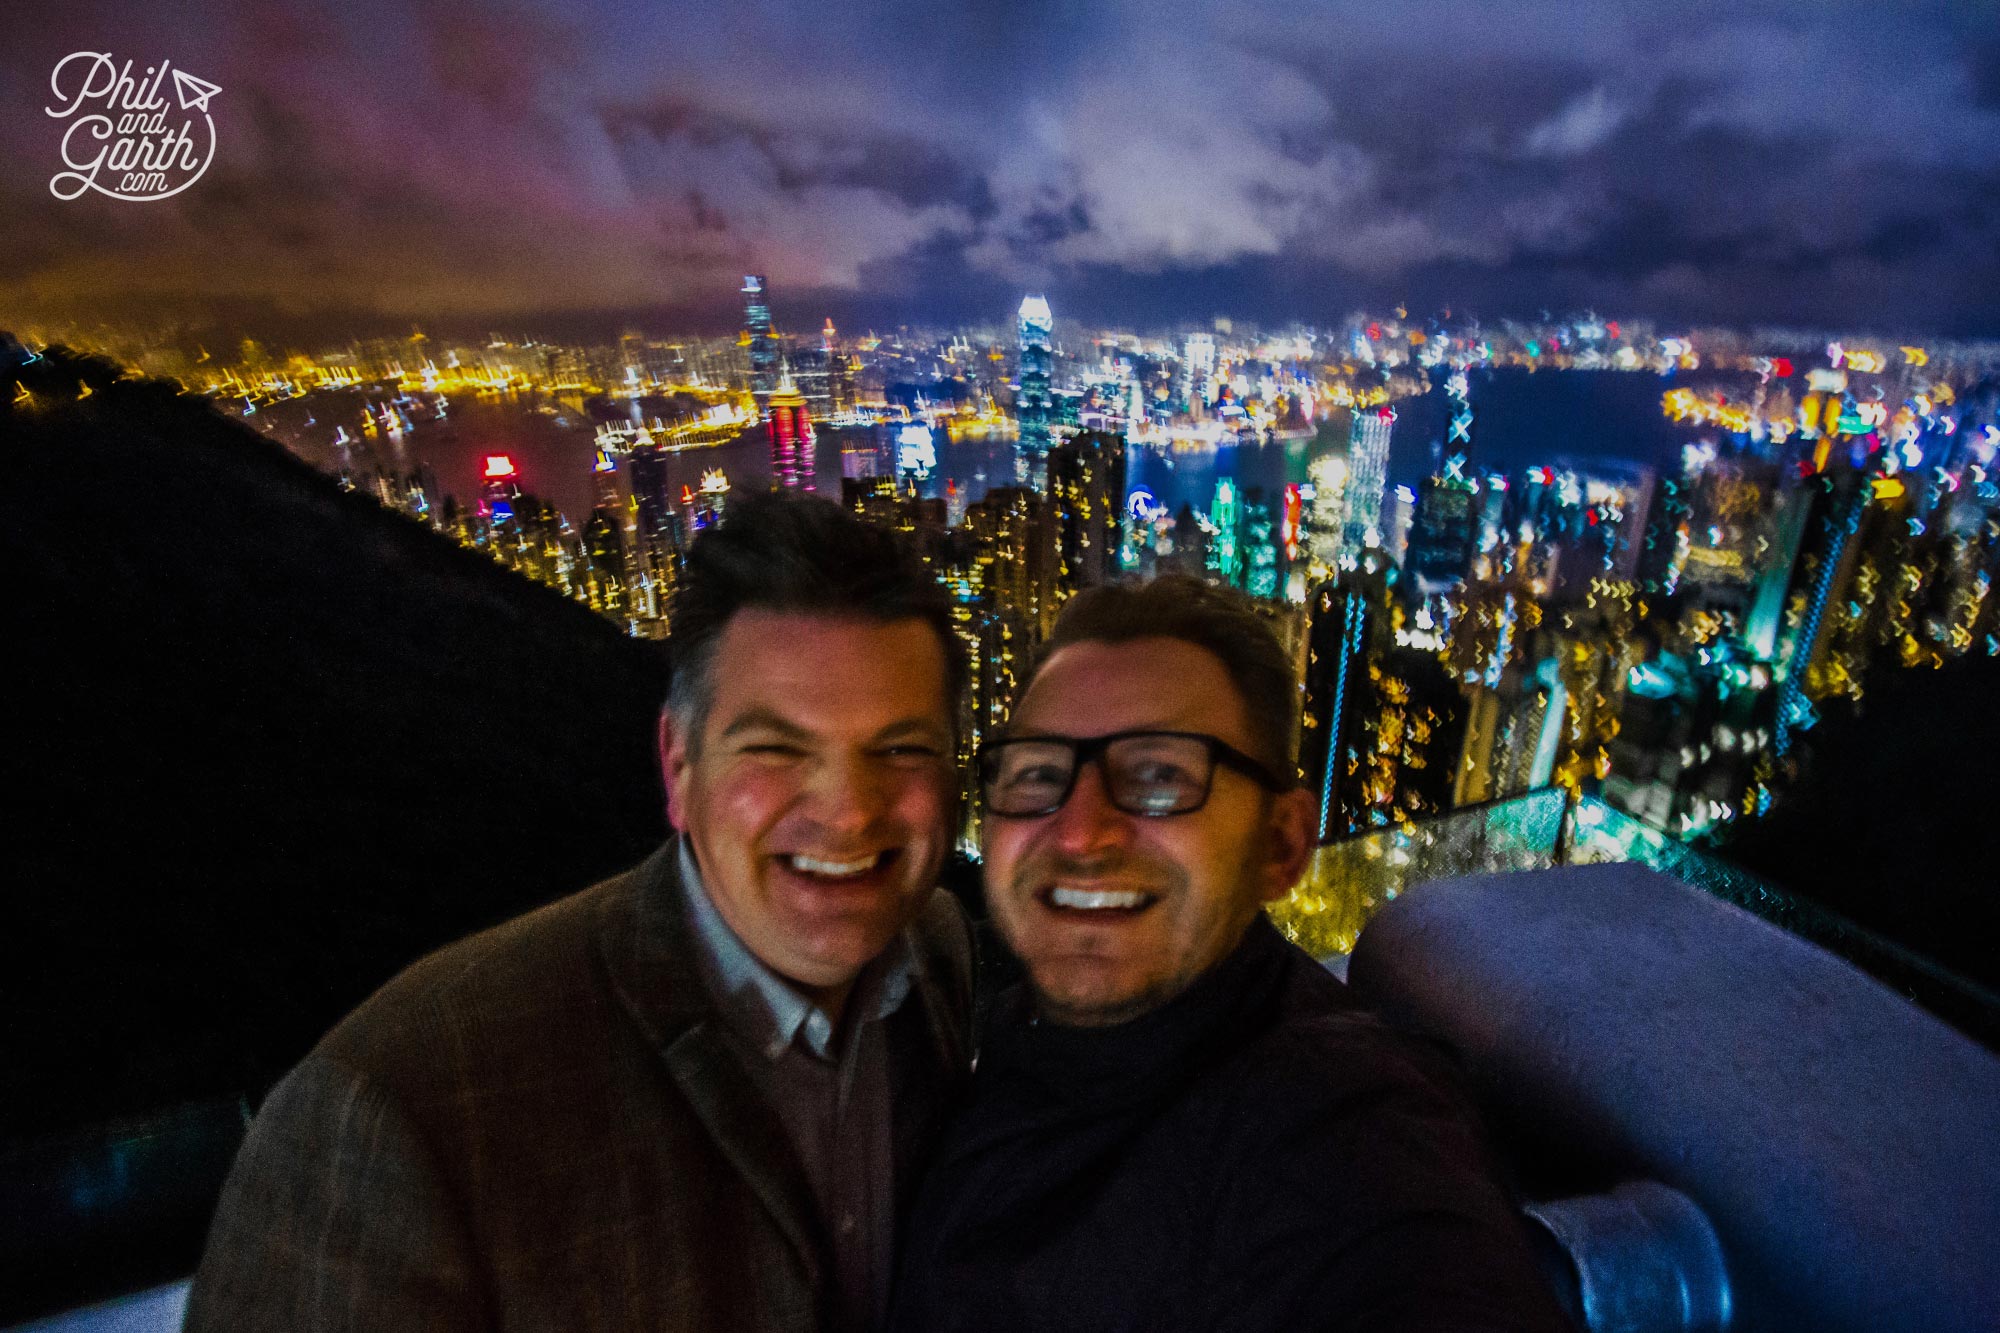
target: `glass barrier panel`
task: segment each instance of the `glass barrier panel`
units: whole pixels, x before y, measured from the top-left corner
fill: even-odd
[[[1318,847],[1303,880],[1291,895],[1269,909],[1273,921],[1295,942],[1318,958],[1348,953],[1372,913],[1412,884],[1479,873],[1540,869],[1557,865],[1567,797],[1561,789],[1550,788],[1491,803],[1468,807],[1419,823],[1380,829]]]

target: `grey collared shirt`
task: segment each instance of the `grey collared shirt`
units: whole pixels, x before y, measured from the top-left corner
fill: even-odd
[[[907,999],[916,962],[906,934],[899,935],[880,958],[863,970],[850,993],[841,1025],[756,957],[730,927],[710,899],[687,841],[678,849],[691,926],[698,943],[703,977],[750,1075],[782,1120],[804,1167],[832,1249],[836,1326],[851,1330],[878,1329],[886,1318],[894,1232],[891,1100],[884,1021]]]

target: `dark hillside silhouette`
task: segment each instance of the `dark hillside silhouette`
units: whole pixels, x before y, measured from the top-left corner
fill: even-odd
[[[635,863],[664,830],[650,729],[666,680],[663,654],[572,603],[339,485],[172,384],[118,379],[114,366],[57,352],[34,361],[0,338],[0,547],[10,688],[1,758],[12,794],[4,850],[5,1139],[9,1142],[194,1099],[259,1093],[347,1009],[419,953]]]
[[[1880,663],[1868,675],[1868,690],[1859,708],[1829,706],[1822,720],[1803,736],[1802,773],[1764,820],[1741,826],[1721,853],[1750,871],[1828,908],[1987,987],[2000,991],[2000,964],[1993,947],[2000,934],[2000,821],[1994,810],[1994,784],[2000,764],[2000,659],[1972,654],[1934,670]]]

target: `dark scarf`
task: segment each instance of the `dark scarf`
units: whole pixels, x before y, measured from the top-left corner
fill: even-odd
[[[1275,1021],[1281,992],[1300,956],[1261,913],[1233,952],[1168,1004],[1121,1025],[1075,1028],[1035,1021],[1026,985],[1014,987],[998,1000],[983,1038],[971,1101],[938,1151],[918,1212],[921,1234],[910,1235],[903,1260],[910,1275],[947,1273],[958,1262],[1000,1262],[1017,1244],[1066,1219],[1106,1176],[1120,1169],[1120,1145],[1204,1070],[1239,1049]]]

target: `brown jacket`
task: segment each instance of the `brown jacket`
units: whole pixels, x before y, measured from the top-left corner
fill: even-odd
[[[829,1274],[809,1187],[774,1111],[761,1101],[718,1029],[685,924],[674,842],[632,871],[426,957],[392,981],[329,1034],[263,1105],[227,1182],[189,1302],[186,1328],[194,1333],[321,1329],[812,1330],[820,1327]],[[971,992],[969,935],[955,904],[940,891],[912,930],[919,968],[910,998],[889,1021],[896,1190],[901,1215],[947,1099],[968,1063]]]

